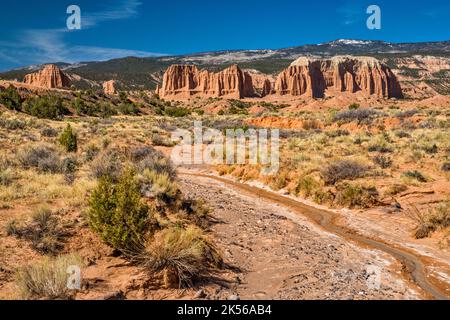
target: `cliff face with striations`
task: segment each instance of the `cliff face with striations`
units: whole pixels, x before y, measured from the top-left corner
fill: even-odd
[[[276,81],[274,90],[276,94],[298,96],[303,95],[315,98],[322,98],[327,90],[334,91],[335,93],[344,92],[354,93],[359,91],[371,95],[375,95],[381,98],[401,98],[402,94],[400,86],[395,76],[389,68],[374,58],[363,57],[337,56],[331,59],[314,59],[302,57],[293,62],[287,69],[280,73]]]
[[[254,93],[251,76],[247,73],[242,71],[237,65],[233,65],[221,71],[216,73],[205,70],[199,70],[195,65],[172,65],[166,71],[163,78],[163,82],[161,87],[157,89],[157,93],[163,98],[188,99],[193,96],[210,97],[223,97],[239,99],[245,97],[252,97]]]
[[[108,80],[110,81],[105,81],[103,84],[103,92],[108,95],[113,95],[117,94],[116,85],[116,81],[114,80]]]
[[[360,92],[369,95],[374,95],[380,98],[399,98],[403,96],[398,80],[391,70],[374,58],[366,57],[338,56],[329,59],[315,59],[302,57],[293,62],[290,66],[279,74],[275,81],[270,76],[242,71],[237,65],[233,65],[228,68],[216,73],[205,70],[199,70],[195,65],[171,65],[164,74],[162,86],[157,88],[157,92],[161,97],[169,99],[188,99],[195,96],[206,97],[221,97],[238,99],[247,97],[275,95],[303,96],[314,98],[322,98],[326,95],[338,95],[343,92],[353,93]]]
[[[27,85],[28,84],[39,87],[50,88],[57,88],[70,87],[70,81],[69,77],[65,74],[55,65],[46,65],[43,69],[35,73],[29,74],[25,76],[24,81]]]

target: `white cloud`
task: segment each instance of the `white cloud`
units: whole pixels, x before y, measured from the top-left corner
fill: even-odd
[[[8,65],[23,66],[33,64],[40,64],[52,62],[66,62],[70,63],[82,61],[100,61],[129,56],[147,57],[152,56],[161,56],[165,54],[137,50],[133,50],[81,45],[69,45],[65,39],[72,34],[68,29],[64,28],[58,29],[38,29],[24,30],[17,32],[15,40],[10,42],[4,41],[0,41],[0,61],[6,61]],[[128,19],[136,16],[141,2],[136,0],[130,0],[126,1],[119,1],[113,6],[106,7],[99,12],[82,14],[82,28],[91,28],[103,22],[124,19]]]
[[[117,4],[108,6],[101,11],[94,13],[90,13],[84,14],[82,11],[82,28],[89,28],[104,22],[131,18],[137,16],[138,12],[138,8],[142,5],[142,2],[135,0],[129,0],[127,1],[119,1]]]

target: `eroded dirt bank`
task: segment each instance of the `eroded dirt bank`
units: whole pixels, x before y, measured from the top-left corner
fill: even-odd
[[[180,175],[182,191],[191,197],[203,197],[212,209],[212,215],[219,222],[212,227],[215,238],[224,255],[225,262],[236,268],[231,276],[234,284],[227,291],[236,294],[242,299],[417,299],[429,297],[427,293],[405,276],[402,264],[390,254],[368,247],[364,248],[331,233],[325,231],[291,208],[234,186],[223,181],[181,170]],[[369,274],[374,270],[380,270],[381,287],[373,286],[373,275]],[[218,298],[211,294],[209,298]]]

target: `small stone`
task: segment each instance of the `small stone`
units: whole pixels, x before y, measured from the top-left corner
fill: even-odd
[[[227,300],[230,300],[235,301],[240,300],[240,297],[237,295],[232,295],[228,296]]]

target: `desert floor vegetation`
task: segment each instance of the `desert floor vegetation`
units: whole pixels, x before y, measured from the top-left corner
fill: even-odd
[[[4,298],[49,299],[71,299],[88,290],[85,283],[79,291],[66,290],[67,265],[78,265],[83,269],[90,265],[95,265],[110,252],[127,263],[148,275],[155,283],[155,289],[162,288],[172,290],[194,286],[199,281],[205,282],[222,267],[222,258],[209,231],[209,209],[201,199],[185,198],[177,184],[176,170],[168,158],[155,148],[171,147],[170,130],[181,125],[187,127],[191,125],[188,120],[174,116],[160,116],[130,115],[105,118],[79,117],[53,120],[30,116],[22,112],[2,109],[0,116],[0,133],[2,148],[0,160],[0,236],[2,240],[0,247],[0,285]],[[97,251],[106,253],[91,255]]]
[[[118,264],[145,274],[145,286],[160,290],[173,290],[195,286],[214,278],[224,265],[221,254],[210,231],[209,208],[203,200],[185,197],[178,184],[177,170],[167,157],[175,143],[170,136],[175,129],[193,130],[194,120],[202,121],[203,127],[219,130],[272,127],[260,120],[270,116],[273,126],[281,118],[300,125],[280,129],[280,168],[276,175],[263,175],[261,165],[218,165],[214,167],[220,175],[229,175],[244,181],[259,180],[273,189],[301,197],[329,207],[362,210],[401,203],[411,194],[436,195],[432,200],[425,199],[410,216],[416,226],[411,235],[416,238],[432,237],[435,233],[448,233],[448,214],[450,143],[448,111],[424,107],[406,111],[385,107],[370,109],[351,104],[347,109],[301,110],[279,114],[288,106],[275,103],[262,104],[267,109],[255,115],[248,111],[254,104],[237,101],[192,101],[184,103],[148,97],[129,99],[123,95],[110,100],[94,92],[71,92],[70,96],[22,97],[12,88],[1,95],[0,124],[0,285],[1,292],[10,292],[0,298],[17,298],[11,292],[19,292],[18,298],[73,299],[88,292],[97,284],[84,283],[78,292],[67,291],[62,281],[64,268],[74,263],[85,269],[102,266],[111,259],[119,259]],[[227,110],[213,114],[198,111],[218,102],[227,104]]]

